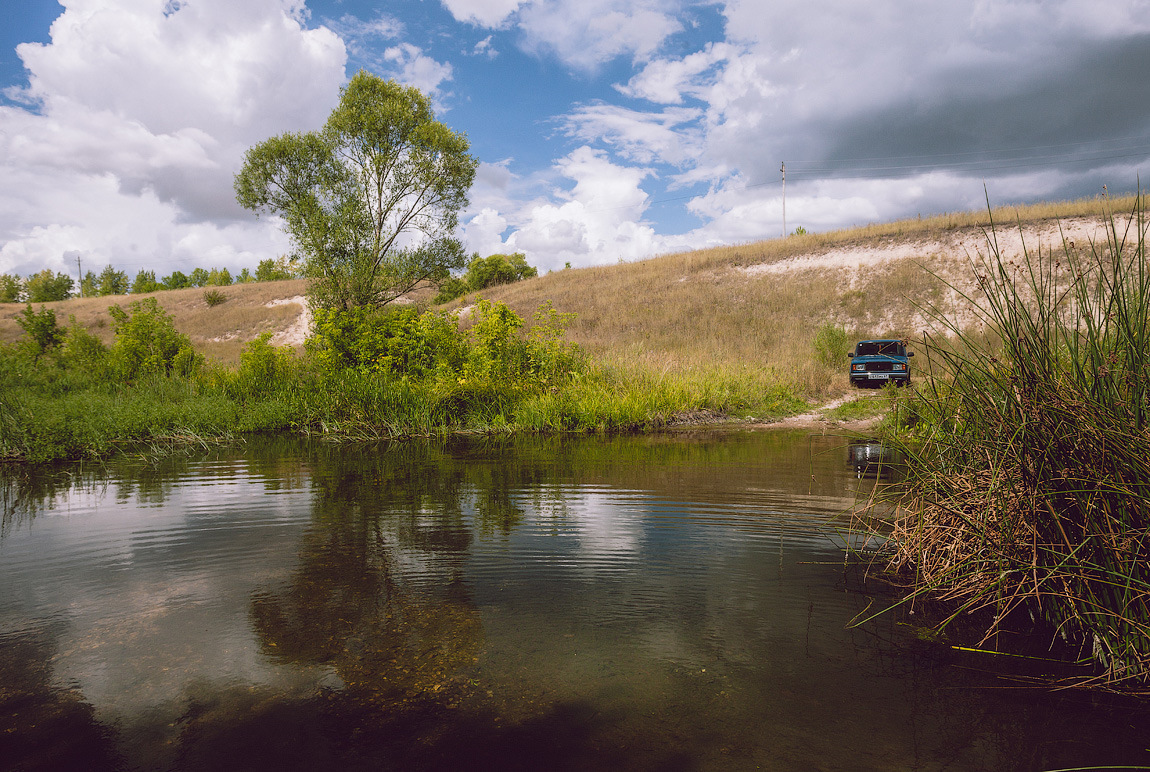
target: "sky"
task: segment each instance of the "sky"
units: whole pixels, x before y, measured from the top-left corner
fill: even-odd
[[[338,101],[340,87],[360,69],[418,87],[432,98],[438,120],[467,135],[480,166],[457,232],[469,253],[522,253],[541,271],[633,261],[665,253],[779,237],[798,228],[818,232],[874,222],[996,205],[1130,192],[1150,176],[1150,0],[978,0],[943,3],[916,0],[534,0],[5,0],[0,7],[0,272],[27,275],[47,267],[74,275],[111,265],[130,274],[219,267],[235,272],[293,250],[278,221],[239,208],[231,185],[247,148],[273,135],[319,128]]]

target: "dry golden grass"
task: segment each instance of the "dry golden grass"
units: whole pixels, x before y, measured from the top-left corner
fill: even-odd
[[[543,301],[551,300],[556,309],[577,314],[570,330],[572,339],[609,363],[660,373],[688,374],[721,371],[735,375],[772,370],[813,400],[848,390],[845,366],[834,370],[813,360],[813,335],[826,322],[843,326],[851,337],[919,337],[925,324],[921,306],[956,309],[963,303],[947,285],[959,274],[969,274],[968,267],[927,252],[858,269],[827,267],[771,273],[754,270],[794,257],[853,249],[884,249],[909,244],[945,241],[958,234],[978,237],[993,222],[1002,230],[1073,218],[1100,217],[1105,211],[1130,212],[1134,198],[1105,201],[1096,199],[939,216],[662,256],[634,263],[560,271],[512,285],[491,288],[480,294],[490,300],[505,302],[526,319]],[[469,295],[452,304],[456,308],[474,301]]]

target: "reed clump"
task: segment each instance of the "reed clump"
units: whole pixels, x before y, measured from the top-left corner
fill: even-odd
[[[900,495],[904,515],[896,521],[888,545],[892,568],[913,573],[916,593],[941,595],[958,609],[943,624],[971,611],[989,612],[988,639],[1018,621],[1033,622],[1098,660],[1104,683],[1145,686],[1150,680],[1150,270],[1146,258],[1145,199],[1139,194],[1127,225],[1120,229],[1112,215],[1106,242],[1075,246],[1065,239],[1061,249],[1025,253],[1016,261],[1004,259],[997,249],[993,222],[987,236],[988,252],[972,262],[979,290],[971,299],[983,325],[977,329],[949,329],[922,342],[931,376],[902,415],[903,426],[893,439],[909,460]]]

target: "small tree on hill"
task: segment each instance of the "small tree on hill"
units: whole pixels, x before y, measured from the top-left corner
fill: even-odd
[[[63,273],[55,273],[50,269],[45,268],[27,279],[24,287],[28,303],[39,303],[65,300],[70,297],[74,283],[71,277]]]
[[[23,291],[23,282],[17,275],[0,274],[0,302],[7,303],[11,303],[18,302]]]
[[[280,215],[303,258],[314,304],[339,310],[386,304],[429,279],[438,281],[463,265],[464,253],[453,233],[477,167],[465,137],[435,120],[428,98],[418,91],[361,71],[342,89],[340,102],[321,131],[279,135],[250,148],[234,184],[239,203],[250,210]]]
[[[131,287],[131,294],[137,294],[152,293],[164,289],[156,279],[156,275],[154,271],[140,270],[137,275]]]
[[[440,284],[440,293],[435,299],[435,303],[443,303],[470,292],[477,292],[492,286],[511,283],[539,275],[537,269],[527,263],[523,253],[505,254],[494,254],[484,258],[475,253],[469,263],[467,273],[460,279],[452,278]]]
[[[101,273],[97,280],[97,294],[102,296],[127,294],[129,287],[129,280],[126,273],[115,269],[109,264]]]
[[[192,285],[188,276],[182,272],[177,270],[168,276],[164,277],[161,281],[164,288],[170,290],[190,288]]]

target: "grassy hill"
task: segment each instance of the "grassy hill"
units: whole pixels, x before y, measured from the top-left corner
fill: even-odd
[[[551,301],[558,311],[575,314],[568,334],[598,360],[631,373],[693,381],[711,380],[716,373],[753,391],[759,383],[785,381],[814,401],[848,390],[844,367],[821,362],[814,352],[814,335],[827,322],[845,328],[848,338],[895,336],[915,339],[932,324],[925,305],[965,325],[974,321],[963,295],[974,293],[969,257],[986,251],[987,230],[993,220],[1002,252],[1061,249],[1062,239],[1101,240],[1105,212],[1129,213],[1132,199],[1095,199],[933,217],[663,256],[638,262],[560,271],[482,292],[483,298],[506,303],[528,321],[542,302]],[[163,292],[154,295],[198,350],[219,363],[236,364],[242,345],[266,330],[279,334],[273,343],[300,343],[302,304],[293,301],[307,292],[304,280],[236,285],[221,289],[227,300],[210,308],[201,288]],[[49,303],[63,322],[70,317],[108,343],[112,338],[107,307],[132,302],[134,296],[110,296]],[[23,335],[14,320],[22,304],[0,304],[0,341],[11,342]],[[463,309],[476,299],[468,295],[448,306]],[[430,292],[414,298],[426,303]]]

